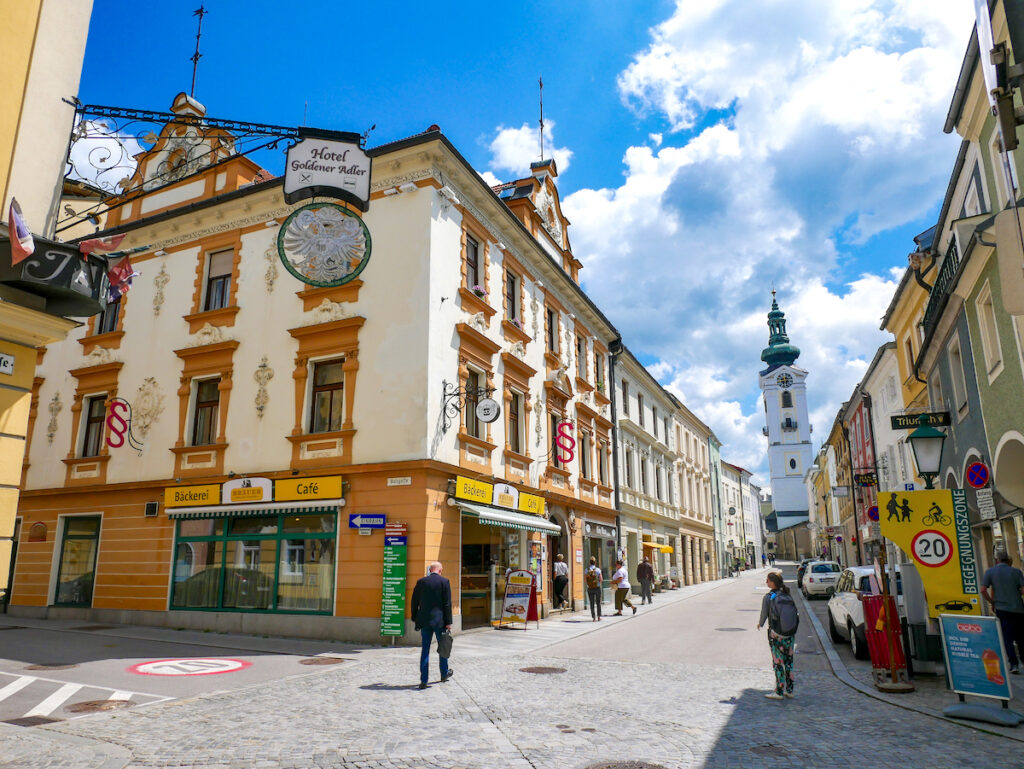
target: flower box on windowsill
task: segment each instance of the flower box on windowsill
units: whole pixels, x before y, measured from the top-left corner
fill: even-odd
[[[472,314],[483,312],[488,319],[495,315],[497,311],[487,303],[485,298],[478,296],[469,289],[465,287],[460,287],[458,293],[462,300],[462,308],[466,311]]]
[[[502,320],[501,326],[504,337],[510,341],[517,342],[521,342],[527,344],[532,341],[532,337],[523,330],[521,326],[509,319]]]

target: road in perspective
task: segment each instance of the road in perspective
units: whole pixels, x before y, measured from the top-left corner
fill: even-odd
[[[992,767],[993,756],[1017,756],[1022,743],[889,705],[852,689],[833,676],[810,622],[804,615],[796,643],[796,696],[793,700],[766,701],[774,681],[764,632],[755,631],[767,572],[754,569],[740,577],[662,594],[635,614],[594,623],[580,613],[545,623],[541,630],[484,631],[458,637],[451,662],[455,672],[450,682],[438,683],[434,657],[430,688],[416,690],[418,651],[405,648],[348,649],[344,662],[296,674],[286,666],[287,655],[248,656],[254,669],[270,665],[279,675],[257,682],[224,675],[208,676],[202,693],[27,729],[0,724],[3,767],[236,767],[525,768],[578,769],[590,766],[731,767],[800,766],[871,767]],[[127,662],[111,651],[105,659],[83,662],[80,670],[113,669]],[[229,655],[225,649],[193,649],[192,654]],[[77,642],[64,633],[70,648]]]

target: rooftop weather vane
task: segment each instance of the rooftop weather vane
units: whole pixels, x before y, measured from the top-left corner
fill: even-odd
[[[191,60],[193,64],[192,82],[189,96],[194,97],[195,84],[198,62],[202,55],[199,53],[199,49],[203,16],[207,14],[203,5],[193,13],[193,15],[199,17],[196,39],[196,48]]]
[[[544,131],[543,108],[543,85],[542,76],[538,78],[540,97],[540,118],[539,122],[540,132],[540,160],[543,161],[544,157],[544,150],[543,135]]]

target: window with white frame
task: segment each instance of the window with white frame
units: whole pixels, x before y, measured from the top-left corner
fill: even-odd
[[[506,269],[505,274],[505,316],[507,320],[519,322],[520,308],[520,279],[515,273],[510,270]]]
[[[674,485],[672,480],[672,476],[668,469],[666,469],[666,485],[668,498],[668,502],[671,506],[675,504],[674,497]]]
[[[622,412],[623,416],[628,417],[629,415],[629,384],[627,380],[622,380],[621,390],[622,398]]]
[[[660,465],[655,465],[654,469],[655,491],[656,500],[662,501],[662,473]]]
[[[523,411],[523,394],[516,391],[512,391],[509,403],[508,418],[508,441],[510,450],[521,454],[524,441],[524,427],[522,415]]]
[[[580,434],[579,452],[580,460],[580,474],[583,479],[591,479],[591,438],[589,432],[583,430]]]
[[[557,468],[564,467],[561,451],[558,446],[556,440],[558,433],[558,427],[560,420],[558,414],[549,413],[549,429],[551,465]]]
[[[991,379],[995,378],[1002,369],[1002,360],[1001,349],[990,283],[986,282],[981,291],[975,303],[980,331],[986,371]]]
[[[607,485],[608,480],[607,471],[607,443],[601,440],[598,444],[598,455],[597,459],[598,471],[598,480],[600,484]]]
[[[656,406],[652,406],[651,412],[652,414],[652,433],[654,438],[658,438],[658,422],[657,411]]]
[[[637,393],[637,402],[638,420],[641,427],[645,427],[644,406],[644,399],[642,393]]]
[[[646,457],[642,457],[640,461],[640,475],[641,489],[642,493],[647,494],[648,492],[648,460]]]
[[[950,371],[953,389],[954,407],[958,413],[966,409],[967,405],[967,395],[964,370],[959,337],[957,335],[947,348]]]
[[[477,406],[482,396],[481,391],[483,375],[475,370],[469,369],[466,376],[465,393],[465,401],[463,411],[464,427],[466,434],[479,439],[482,434],[482,424],[476,413]]]
[[[632,490],[633,487],[633,457],[632,450],[626,447],[624,457],[625,479],[625,485]]]

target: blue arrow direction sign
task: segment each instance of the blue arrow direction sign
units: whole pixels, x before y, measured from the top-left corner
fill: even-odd
[[[385,546],[407,546],[407,536],[385,536]]]
[[[349,514],[349,528],[381,529],[385,528],[386,522],[386,515]]]

